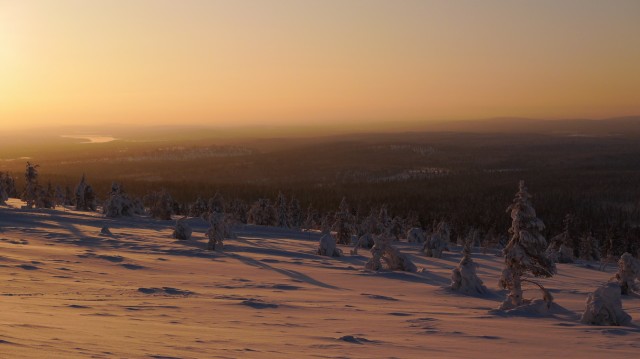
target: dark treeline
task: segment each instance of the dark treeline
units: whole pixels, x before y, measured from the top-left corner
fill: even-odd
[[[640,234],[640,171],[600,170],[566,171],[554,169],[547,171],[465,172],[427,179],[375,183],[309,184],[300,183],[240,184],[192,183],[184,181],[120,181],[127,192],[134,196],[142,197],[152,191],[166,189],[176,201],[186,208],[199,196],[208,199],[218,192],[228,201],[239,199],[250,205],[260,198],[266,198],[274,202],[280,191],[288,198],[296,198],[304,210],[310,205],[322,215],[336,211],[342,198],[346,197],[353,212],[360,218],[367,216],[372,209],[377,210],[384,205],[392,216],[407,217],[415,213],[424,229],[443,219],[451,224],[453,237],[466,235],[470,229],[477,229],[486,234],[506,235],[511,220],[505,211],[517,189],[518,180],[524,179],[533,196],[532,201],[539,217],[546,223],[545,235],[549,238],[563,231],[563,220],[568,213],[574,216],[573,231],[578,235],[592,233],[599,241],[604,253],[612,240],[617,255],[625,251],[637,254]],[[113,182],[105,178],[87,178],[94,188],[99,200],[104,200]],[[62,176],[50,176],[43,168],[41,178],[42,183],[50,182],[73,188],[79,180]],[[23,180],[19,177],[17,183],[23,187]]]

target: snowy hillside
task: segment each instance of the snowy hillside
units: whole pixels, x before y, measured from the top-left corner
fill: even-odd
[[[640,298],[625,295],[622,306],[635,319],[631,327],[597,327],[579,323],[587,295],[614,274],[614,264],[605,272],[597,271],[598,263],[558,264],[558,275],[541,281],[556,299],[550,315],[507,315],[495,313],[507,292],[497,289],[503,258],[473,249],[473,260],[480,265],[478,274],[491,293],[478,298],[450,291],[451,272],[461,259],[460,247],[445,253],[441,260],[420,255],[420,244],[402,242],[397,245],[418,266],[418,273],[364,271],[364,265],[371,253],[364,249],[349,257],[349,247],[339,246],[348,255],[336,259],[315,255],[320,234],[256,226],[236,227],[237,239],[226,239],[224,252],[206,252],[206,223],[197,217],[187,220],[195,232],[191,240],[179,241],[171,238],[174,222],[141,217],[112,219],[96,214],[61,210],[23,210],[17,199],[0,208],[0,341],[0,358],[303,358],[420,358],[429,357],[466,358],[525,357],[632,358],[640,353]],[[526,286],[525,297],[540,297],[540,290]],[[100,235],[103,226],[109,227],[113,235]]]

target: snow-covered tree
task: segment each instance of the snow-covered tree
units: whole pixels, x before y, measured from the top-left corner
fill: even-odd
[[[442,258],[443,251],[447,250],[450,242],[450,237],[451,231],[448,224],[444,221],[440,221],[434,232],[429,236],[425,242],[422,250],[427,257]]]
[[[300,228],[303,223],[303,216],[302,209],[300,203],[297,198],[292,198],[289,203],[288,210],[288,217],[289,223],[292,228]]]
[[[388,213],[386,205],[383,205],[380,209],[377,219],[378,228],[377,229],[376,234],[381,234],[386,233],[386,232],[390,226],[391,222],[391,219]]]
[[[172,237],[179,240],[186,240],[190,239],[192,234],[192,230],[188,223],[186,221],[186,217],[179,219],[176,222],[173,233],[172,232]]]
[[[530,196],[525,186],[524,181],[520,181],[519,189],[512,204],[506,210],[511,215],[512,223],[509,233],[511,238],[504,251],[505,259],[505,266],[500,279],[500,286],[511,291],[502,305],[501,310],[511,309],[525,304],[522,295],[522,276],[529,273],[537,277],[549,277],[556,273],[555,264],[547,258],[545,252],[547,245],[546,241],[541,232],[544,228],[543,222],[537,218],[536,213],[530,202]]]
[[[252,224],[269,226],[273,226],[277,224],[277,213],[275,209],[268,199],[261,198],[254,203],[249,210],[248,217],[248,223]]]
[[[163,220],[170,220],[173,213],[173,200],[171,196],[167,190],[163,189],[161,190],[152,192],[145,196],[145,201],[148,205],[149,209],[149,213],[152,218]]]
[[[586,302],[586,307],[580,321],[585,324],[611,326],[622,326],[630,324],[632,319],[622,308],[621,293],[621,288],[617,283],[609,282],[588,295]]]
[[[22,198],[26,203],[26,208],[32,208],[37,205],[38,197],[39,193],[38,174],[38,169],[39,165],[33,165],[29,162],[27,162],[25,173],[25,181],[26,185],[23,193]]]
[[[584,260],[592,261],[596,261],[600,260],[599,242],[590,232],[583,235],[580,240],[579,257]]]
[[[403,222],[401,218],[397,216],[393,218],[389,224],[388,233],[393,237],[395,241],[399,241],[404,233],[403,232]]]
[[[14,198],[18,197],[18,194],[15,183],[15,179],[8,173],[2,172],[0,172],[0,187],[3,188],[6,193],[7,199],[10,198]]]
[[[318,228],[319,224],[318,212],[313,208],[311,204],[310,204],[306,212],[306,216],[303,223],[302,228],[302,229],[307,231]]]
[[[248,207],[246,203],[243,200],[235,198],[230,203],[228,211],[230,214],[232,219],[237,223],[247,223]]]
[[[407,255],[402,253],[391,244],[392,240],[389,236],[383,235],[378,235],[374,237],[375,243],[371,250],[372,256],[365,264],[365,269],[376,271],[385,269],[394,271],[397,270],[411,272],[416,272],[417,268]]]
[[[632,292],[637,292],[638,288],[635,283],[636,278],[640,280],[640,261],[634,258],[630,253],[626,252],[620,258],[618,262],[618,271],[615,276],[617,282],[621,289],[621,293],[625,295],[629,294]]]
[[[55,202],[56,206],[61,206],[65,204],[65,195],[64,191],[60,185],[57,185],[55,189]]]
[[[189,211],[189,216],[194,217],[199,217],[208,212],[208,207],[207,203],[202,197],[198,196],[195,202],[190,206]]]
[[[209,199],[208,204],[208,212],[213,213],[213,212],[220,213],[225,213],[226,211],[224,200],[223,196],[218,192],[216,192],[213,197]]]
[[[96,200],[94,192],[92,186],[87,183],[84,173],[80,182],[76,187],[75,194],[75,198],[76,210],[83,211],[96,211]]]
[[[7,200],[9,199],[9,195],[4,182],[0,176],[0,205],[5,205]]]
[[[46,188],[39,188],[39,193],[36,207],[41,208],[55,208],[56,203],[55,196],[55,191],[53,185],[49,181]]]
[[[105,216],[115,218],[115,217],[126,216],[140,215],[144,214],[144,207],[142,203],[139,199],[132,199],[124,190],[121,184],[113,182],[106,201],[103,206],[103,212]]]
[[[336,242],[332,235],[327,232],[322,235],[320,239],[319,244],[317,251],[317,255],[332,257],[340,257],[344,254],[341,249],[336,247]]]
[[[421,228],[415,227],[408,230],[407,235],[407,241],[411,243],[424,243],[426,240],[425,234],[423,229]]]
[[[351,237],[354,232],[354,228],[353,217],[350,212],[348,202],[347,204],[346,198],[343,198],[340,204],[339,209],[335,214],[334,218],[334,222],[332,228],[336,233],[336,243],[341,244],[347,245],[351,244]]]
[[[365,248],[369,249],[373,247],[375,244],[374,235],[370,233],[365,233],[358,237],[358,238],[351,252],[352,255],[357,255],[358,253],[358,248]]]
[[[279,192],[278,196],[275,203],[275,207],[277,215],[277,227],[288,228],[290,227],[289,221],[288,203],[286,198],[282,192]]]
[[[380,234],[380,225],[378,221],[378,216],[374,210],[372,209],[367,217],[363,219],[359,226],[359,232],[360,236],[367,234]]]
[[[210,226],[207,231],[206,234],[209,239],[207,246],[207,250],[213,250],[218,251],[222,250],[224,246],[225,232],[227,232],[224,214],[216,212],[209,213],[207,220]]]
[[[550,239],[550,242],[546,252],[547,257],[554,262],[559,263],[574,263],[574,249],[571,247],[574,241],[571,229],[573,219],[573,215],[567,214],[564,220],[564,229],[562,233]]]
[[[468,294],[484,294],[487,290],[482,281],[476,274],[476,270],[477,264],[472,261],[471,254],[471,248],[473,241],[469,237],[463,247],[463,256],[459,264],[452,272],[452,280],[451,287],[453,290]]]

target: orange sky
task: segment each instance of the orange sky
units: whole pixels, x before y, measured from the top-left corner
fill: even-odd
[[[492,1],[366,0],[282,0],[88,1],[80,0],[22,1],[0,0],[0,123],[6,128],[84,123],[189,124],[271,124],[422,119],[466,119],[505,116],[548,118],[571,117],[603,117],[640,114],[640,0],[593,1],[587,0]]]

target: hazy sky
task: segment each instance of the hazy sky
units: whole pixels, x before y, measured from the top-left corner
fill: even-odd
[[[408,119],[464,119],[506,116],[547,118],[570,117],[601,117],[640,114],[640,1],[636,0],[482,0],[415,0],[228,0],[147,0],[0,0],[0,124],[8,127],[83,123],[169,123],[230,124],[336,122]]]

